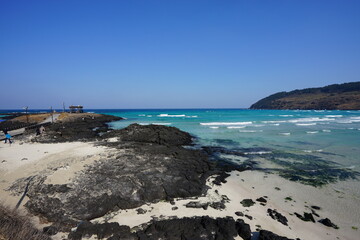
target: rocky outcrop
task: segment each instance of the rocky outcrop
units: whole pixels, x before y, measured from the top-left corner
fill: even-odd
[[[339,229],[339,228],[336,224],[332,223],[330,219],[326,218],[324,219],[322,219],[317,222],[319,222],[328,227],[331,227],[335,229]]]
[[[151,143],[174,146],[189,145],[192,143],[192,138],[190,134],[186,132],[180,130],[174,127],[166,127],[159,125],[147,125],[145,126],[137,124],[131,124],[131,125],[123,129],[111,131],[103,136],[105,138],[114,137],[118,137],[122,141],[132,142]]]
[[[288,224],[288,222],[287,218],[280,213],[275,210],[271,209],[267,209],[267,213],[268,213],[270,217],[287,226]]]
[[[242,220],[235,221],[232,217],[214,219],[206,216],[203,217],[186,218],[155,221],[151,222],[140,230],[134,231],[130,231],[130,228],[125,226],[120,226],[116,223],[93,224],[89,222],[84,222],[80,224],[76,231],[69,234],[69,239],[74,240],[79,240],[84,236],[90,236],[95,235],[99,238],[109,237],[108,240],[125,240],[156,239],[179,239],[228,240],[235,239],[235,237],[240,236],[245,240],[251,240],[251,233],[250,226]]]
[[[311,88],[299,90],[295,90],[290,92],[280,92],[269,96],[258,101],[249,108],[254,109],[307,109],[350,110],[360,109],[360,82],[351,82],[353,83],[335,84],[320,88]]]
[[[276,234],[266,230],[260,230],[260,232],[258,240],[292,240],[294,239],[290,239],[286,237],[280,236]]]
[[[25,206],[32,213],[43,217],[52,222],[73,225],[81,221],[94,219],[112,211],[138,207],[146,203],[157,202],[161,200],[170,200],[174,198],[183,198],[203,195],[206,190],[205,182],[207,177],[221,171],[216,168],[216,163],[209,161],[207,154],[200,150],[188,149],[178,145],[190,142],[190,135],[177,129],[164,126],[147,126],[133,125],[122,131],[116,131],[114,136],[119,133],[120,137],[129,141],[108,142],[104,141],[96,143],[113,149],[110,153],[98,161],[88,166],[69,183],[60,185],[44,184],[46,177],[42,176],[35,177],[27,194],[29,200]],[[152,136],[151,131],[155,131],[159,137],[149,141],[133,133],[136,129],[137,133],[147,133]],[[22,189],[27,180],[17,182],[18,189]],[[180,140],[172,140],[171,137],[176,138],[180,135]],[[211,207],[224,208],[221,204]]]
[[[60,120],[52,124],[45,127],[45,132],[42,134],[31,139],[33,142],[50,143],[74,141],[93,141],[100,138],[101,135],[109,130],[107,123],[113,121],[121,120],[122,118],[109,115],[97,114],[93,114],[89,115],[84,115],[83,117],[73,118],[67,121],[62,121]],[[32,134],[36,131],[33,128],[32,130],[28,130],[25,134]]]

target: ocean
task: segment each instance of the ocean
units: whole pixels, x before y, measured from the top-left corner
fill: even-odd
[[[91,110],[97,113],[109,114],[126,118],[125,120],[110,123],[111,128],[120,129],[134,123],[143,125],[154,124],[172,126],[188,132],[193,135],[197,146],[221,147],[231,151],[235,154],[218,154],[219,157],[237,164],[243,164],[247,161],[258,161],[257,169],[272,172],[289,179],[316,186],[334,182],[357,178],[360,170],[360,111],[314,110],[260,110],[238,109],[162,109],[160,110]]]
[[[259,170],[274,173],[291,180],[314,186],[320,186],[341,181],[360,179],[360,111],[316,110],[261,110],[239,109],[133,109],[126,110],[120,109],[87,109],[86,111],[123,117],[125,120],[110,123],[110,128],[121,129],[133,123],[145,125],[154,124],[172,126],[188,132],[194,136],[195,147],[216,147],[225,149],[227,151],[212,152],[219,158],[239,165],[256,162],[255,168]],[[20,112],[23,110],[8,110],[0,112]],[[32,110],[31,112],[48,112],[43,110]],[[360,194],[360,183],[355,191]]]

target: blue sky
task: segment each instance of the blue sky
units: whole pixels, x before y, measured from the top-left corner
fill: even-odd
[[[21,108],[26,105],[30,108],[61,108],[63,104],[81,104],[88,108],[235,108],[248,107],[259,99],[276,92],[360,80],[360,1],[304,0],[247,1],[156,0],[86,1],[65,0],[59,1],[32,1],[2,0],[0,4],[0,78],[1,84],[0,109]]]

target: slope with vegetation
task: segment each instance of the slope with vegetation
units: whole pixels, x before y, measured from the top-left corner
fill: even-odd
[[[360,82],[350,82],[352,83],[335,84],[319,88],[309,88],[300,90],[296,90],[288,92],[279,92],[262,99],[257,102],[250,107],[252,109],[312,109],[319,110],[323,109],[334,110],[360,110]]]

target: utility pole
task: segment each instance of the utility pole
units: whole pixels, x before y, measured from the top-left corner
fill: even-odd
[[[54,122],[53,117],[53,110],[51,105],[51,112],[52,124]]]
[[[28,106],[22,108],[25,109],[26,119],[27,119],[27,123],[29,123],[28,109]]]

